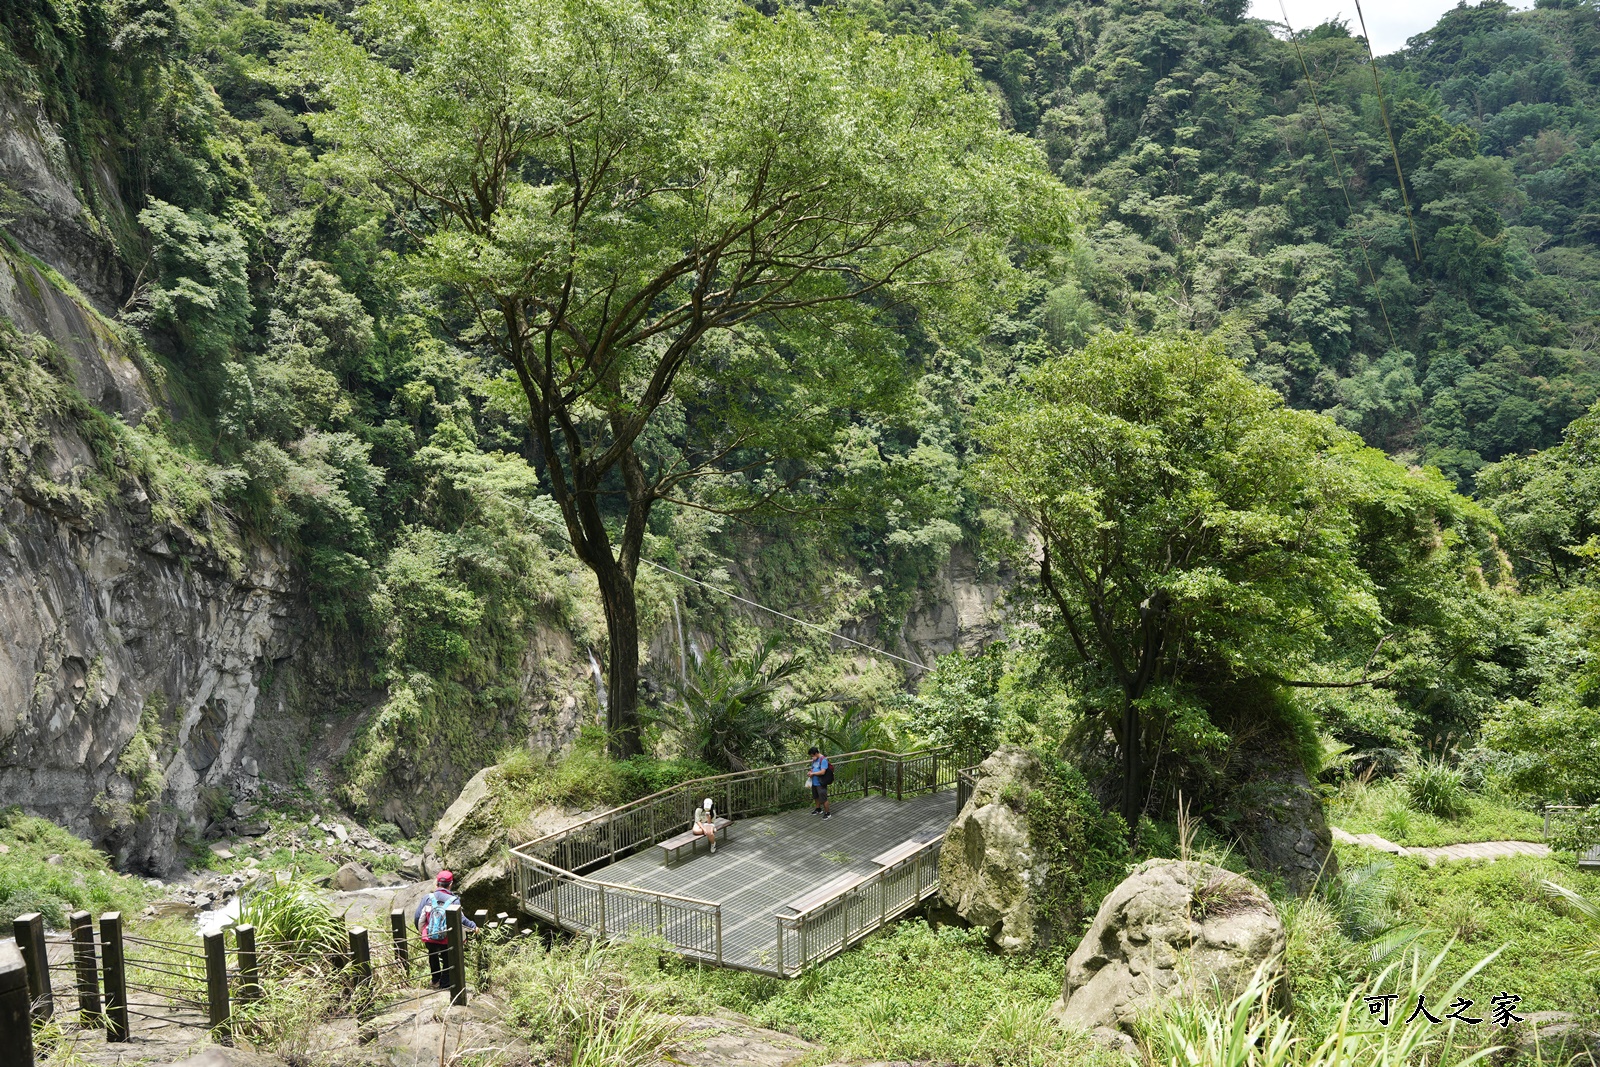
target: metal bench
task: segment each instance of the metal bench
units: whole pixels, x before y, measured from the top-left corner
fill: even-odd
[[[889,867],[906,859],[920,851],[930,843],[944,835],[940,834],[909,839],[872,858],[872,862],[884,867]]]
[[[663,849],[665,862],[669,865],[674,861],[679,851],[687,846],[692,852],[697,842],[706,840],[705,835],[693,833],[693,829],[659,842],[657,847]],[[720,816],[714,819],[713,827],[718,839],[725,841],[732,836],[727,832],[732,823],[730,819]]]
[[[845,873],[785,903],[781,909],[801,914],[851,889],[876,872],[868,873]]]

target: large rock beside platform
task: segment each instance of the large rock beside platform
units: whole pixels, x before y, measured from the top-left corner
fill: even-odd
[[[967,923],[986,930],[1001,952],[1020,953],[1033,948],[1039,935],[1035,897],[1050,872],[1031,840],[1026,808],[1027,797],[1040,785],[1045,770],[1037,756],[1017,746],[1003,746],[977,767],[974,793],[947,832],[939,862],[941,900]]]
[[[1269,977],[1278,977],[1285,945],[1285,929],[1269,897],[1250,880],[1209,864],[1161,859],[1145,861],[1104,900],[1088,932],[1068,961],[1062,995],[1054,1010],[1059,1021],[1093,1030],[1104,1028],[1129,1032],[1136,1017],[1170,996],[1189,991],[1218,996],[1225,1001],[1238,994],[1260,967],[1268,967]]]
[[[511,883],[508,847],[551,834],[598,814],[594,809],[581,811],[550,805],[540,806],[513,824],[502,795],[497,791],[499,768],[493,765],[474,775],[437,823],[422,853],[422,871],[429,879],[445,868],[457,875],[456,886],[468,910],[514,911],[516,903]]]

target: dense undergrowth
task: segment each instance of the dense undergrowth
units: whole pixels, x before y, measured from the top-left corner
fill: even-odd
[[[1418,847],[1500,840],[1540,841],[1543,835],[1543,817],[1517,799],[1462,791],[1456,808],[1446,816],[1418,806],[1402,781],[1364,782],[1352,779],[1340,785],[1328,801],[1328,822],[1352,833],[1375,833],[1399,845]]]

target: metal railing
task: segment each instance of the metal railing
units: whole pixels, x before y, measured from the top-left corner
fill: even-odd
[[[1542,809],[1543,821],[1543,837],[1549,838],[1552,826],[1552,816],[1561,817],[1558,813],[1571,812],[1581,812],[1590,810],[1595,805],[1576,805],[1550,804],[1546,803]]]
[[[1543,836],[1548,839],[1551,832],[1553,819],[1576,818],[1573,813],[1583,813],[1596,809],[1599,805],[1568,805],[1546,804],[1543,809]],[[1578,863],[1579,869],[1600,871],[1600,841],[1596,841],[1586,850],[1580,850]]]
[[[915,907],[938,890],[938,860],[942,841],[940,837],[897,863],[884,867],[843,891],[792,916],[777,915],[776,965],[772,972],[784,978],[798,975],[808,966],[834,956]]]
[[[928,896],[937,886],[937,841],[798,916],[778,917],[775,957],[734,960],[723,949],[721,904],[588,878],[582,872],[608,864],[683,831],[702,797],[711,797],[720,815],[736,818],[778,812],[811,803],[804,776],[810,761],[795,762],[688,781],[510,849],[516,892],[523,911],[555,926],[611,940],[650,935],[662,939],[682,956],[786,977],[835,953]],[[908,754],[866,750],[829,758],[836,776],[828,792],[834,801],[876,794],[902,799],[955,786],[961,762],[949,747]],[[877,894],[871,907],[860,903],[865,894]],[[876,925],[861,925],[875,913]]]
[[[975,766],[959,768],[956,772],[957,812],[964,810],[976,787]]]
[[[665,940],[682,955],[719,964],[724,963],[721,906],[717,903],[586,878],[513,850],[517,895],[524,911],[562,928],[610,940],[651,935]]]
[[[621,806],[564,829],[513,847],[511,855],[538,859],[572,874],[609,863],[682,831],[690,824],[694,809],[703,797],[711,797],[719,814],[733,819],[797,808],[811,800],[804,776],[810,761],[801,761],[691,780]],[[844,800],[876,793],[902,799],[952,786],[960,761],[952,758],[949,747],[904,755],[870,749],[829,758],[836,777],[829,790],[831,800]]]

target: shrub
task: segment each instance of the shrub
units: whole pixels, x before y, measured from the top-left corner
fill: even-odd
[[[1440,758],[1420,757],[1408,763],[1401,776],[1401,783],[1418,808],[1430,814],[1445,818],[1458,818],[1469,811],[1469,795],[1465,785],[1465,777],[1462,771],[1447,764]]]
[[[698,663],[689,665],[686,678],[677,685],[674,703],[656,719],[676,735],[687,757],[731,772],[781,761],[787,743],[801,727],[793,714],[801,702],[780,694],[804,663],[798,655],[784,662],[773,662],[780,635],[774,635],[743,656],[730,656],[713,646]]]

